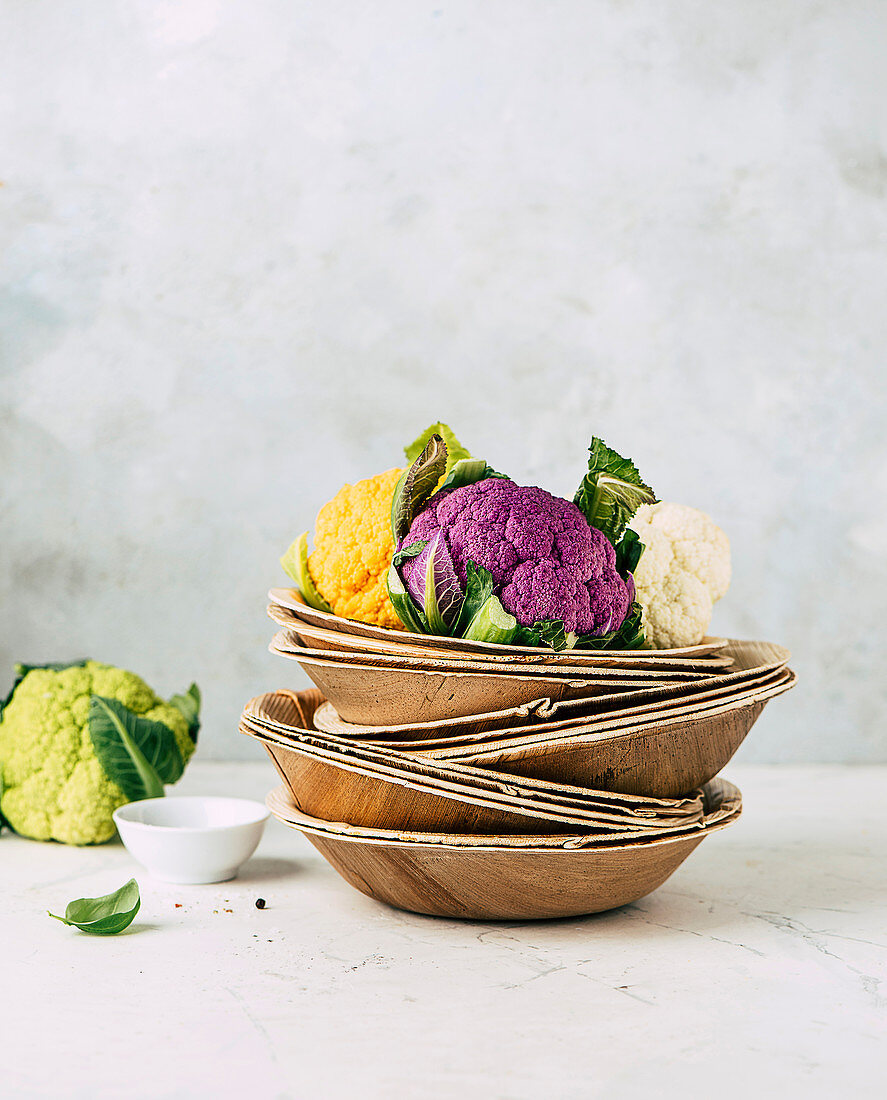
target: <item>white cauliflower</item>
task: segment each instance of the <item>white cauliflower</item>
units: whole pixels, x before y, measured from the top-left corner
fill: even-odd
[[[695,645],[706,635],[711,620],[714,603],[727,592],[731,575],[730,546],[726,534],[704,513],[691,507],[673,503],[662,502],[640,507],[630,525],[646,546],[634,575],[638,602],[643,606],[647,647],[668,648]]]

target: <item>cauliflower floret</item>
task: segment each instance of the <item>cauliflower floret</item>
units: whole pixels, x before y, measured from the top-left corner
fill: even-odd
[[[490,572],[503,607],[523,625],[530,626],[542,619],[562,620],[566,632],[601,634],[620,627],[631,603],[627,585],[615,569],[615,549],[601,532],[590,526],[578,506],[535,486],[518,486],[508,478],[488,478],[460,488],[442,491],[430,499],[425,510],[415,517],[403,544],[431,539],[442,530],[459,582],[465,588],[468,560]],[[408,585],[417,559],[408,559],[401,568]]]
[[[391,528],[391,505],[395,486],[403,471],[396,468],[345,487],[319,511],[314,532],[315,551],[309,556],[308,567],[318,592],[338,616],[396,629],[404,629],[388,598],[385,579],[395,549]]]
[[[140,677],[123,669],[92,661],[62,669],[34,668],[22,678],[0,718],[0,765],[2,769],[3,790],[0,808],[12,828],[23,836],[80,845],[107,842],[116,832],[111,813],[128,800],[119,787],[107,777],[94,751],[88,725],[90,699],[93,694],[118,700],[136,714],[170,727],[186,763],[195,749],[186,720],[178,708],[161,700]]]
[[[634,575],[637,601],[643,606],[647,647],[668,648],[695,645],[706,635],[711,620],[714,603],[727,592],[731,575],[730,546],[726,534],[704,513],[691,507],[673,503],[662,502],[640,507],[630,525],[646,546]]]

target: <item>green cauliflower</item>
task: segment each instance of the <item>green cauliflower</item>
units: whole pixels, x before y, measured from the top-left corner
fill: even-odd
[[[194,685],[188,694],[164,703],[135,673],[90,660],[72,666],[19,667],[20,677],[0,715],[0,811],[13,830],[26,837],[82,845],[106,842],[116,834],[112,813],[118,807],[141,796],[132,763],[152,765],[153,744],[165,740],[166,755],[175,757],[178,773],[165,776],[158,766],[158,785],[175,780],[194,751],[198,725],[199,693]],[[114,701],[103,709],[111,711],[110,733],[99,743],[91,731],[94,697]],[[96,753],[96,743],[102,746],[102,760]],[[175,745],[164,728],[172,732]],[[114,725],[115,715],[123,725]]]

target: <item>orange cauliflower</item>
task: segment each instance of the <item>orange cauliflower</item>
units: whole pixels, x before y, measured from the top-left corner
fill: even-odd
[[[308,570],[319,594],[339,616],[395,629],[404,629],[387,596],[385,579],[395,548],[391,528],[391,507],[394,490],[403,470],[395,468],[351,485],[346,484],[319,512],[314,531],[315,550],[308,559]]]

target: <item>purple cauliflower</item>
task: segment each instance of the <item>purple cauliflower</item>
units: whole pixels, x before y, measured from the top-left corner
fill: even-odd
[[[604,534],[590,526],[578,506],[535,486],[519,486],[506,478],[489,478],[432,496],[425,509],[415,517],[401,547],[422,540],[433,540],[441,531],[463,592],[466,584],[466,565],[469,560],[490,571],[503,607],[526,627],[547,619],[563,621],[565,632],[600,635],[620,627],[632,602],[628,586],[616,570],[614,548]],[[419,559],[407,559],[400,568],[407,586]]]

